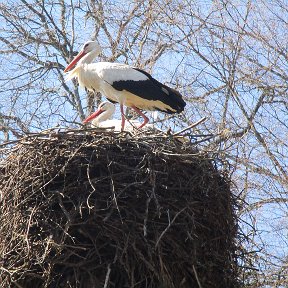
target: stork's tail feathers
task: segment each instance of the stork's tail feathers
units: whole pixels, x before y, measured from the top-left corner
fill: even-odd
[[[169,105],[171,108],[171,110],[169,109],[163,112],[169,113],[167,114],[177,113],[181,113],[186,105],[186,103],[183,99],[181,94],[178,91],[163,84],[161,84],[161,89],[166,95],[165,100],[165,104]]]
[[[150,95],[148,94],[154,95],[154,100],[153,98],[147,99],[154,101],[158,100],[166,105],[166,107],[164,108],[158,105],[154,107],[157,110],[168,113],[169,114],[175,113],[179,113],[183,111],[186,104],[182,97],[182,96],[178,91],[163,84],[155,79],[148,73],[141,69],[135,68],[134,69],[147,76],[147,78],[151,81],[143,81],[144,83],[147,82],[147,85],[143,84],[142,87],[144,89],[148,92],[144,93],[140,91],[142,93],[143,97],[143,98],[147,98],[146,94]],[[139,90],[138,88],[134,90]]]
[[[186,106],[186,102],[183,99],[181,94],[176,90],[167,86],[166,87],[170,88],[168,89],[170,97],[173,99],[174,106],[173,108],[177,111],[175,112],[179,113],[183,111],[185,106]]]

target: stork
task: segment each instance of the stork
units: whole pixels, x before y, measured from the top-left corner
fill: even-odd
[[[115,105],[110,102],[106,101],[101,103],[98,107],[97,111],[93,113],[90,117],[84,120],[83,123],[85,124],[91,121],[91,127],[96,128],[108,128],[119,132],[123,130],[121,126],[121,120],[113,119],[111,119],[115,111]],[[139,121],[135,120],[129,120],[127,124],[125,126],[125,131],[129,131],[130,132],[134,130],[135,130],[135,128],[141,124]],[[143,127],[146,131],[150,130],[148,131],[162,132],[154,127],[152,124],[147,124]]]
[[[125,120],[123,105],[130,107],[138,114],[143,117],[144,121],[138,128],[145,126],[149,119],[141,110],[146,110],[151,111],[156,110],[164,112],[169,114],[182,112],[186,104],[179,92],[159,82],[148,73],[140,69],[125,64],[105,62],[91,63],[101,52],[101,48],[97,41],[89,41],[84,44],[82,49],[69,65],[65,68],[64,72],[70,71],[66,80],[77,78],[80,85],[85,87],[89,90],[100,92],[105,95],[107,99],[113,103],[118,102],[120,106],[122,120],[121,123],[121,129],[124,130]],[[83,121],[86,122],[91,121],[91,116]]]

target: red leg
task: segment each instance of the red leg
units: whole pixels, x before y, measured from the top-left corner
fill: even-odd
[[[139,129],[145,126],[149,121],[148,117],[140,110],[136,107],[135,106],[131,106],[131,108],[135,110],[136,112],[137,113],[141,116],[143,117],[144,121],[138,128]]]
[[[125,116],[124,111],[123,104],[120,104],[121,118],[121,131],[124,131],[125,123]]]

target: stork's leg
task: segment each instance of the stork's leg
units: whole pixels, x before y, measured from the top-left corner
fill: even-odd
[[[149,122],[149,118],[140,110],[136,107],[135,106],[131,106],[131,108],[135,110],[137,114],[138,114],[143,117],[144,121],[138,128],[139,129],[143,127]]]
[[[125,123],[125,116],[124,111],[123,104],[120,104],[121,118],[121,131],[124,131]]]

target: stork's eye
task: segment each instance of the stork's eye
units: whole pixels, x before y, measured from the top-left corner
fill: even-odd
[[[86,49],[88,47],[89,43],[87,43],[84,45],[84,49]]]

